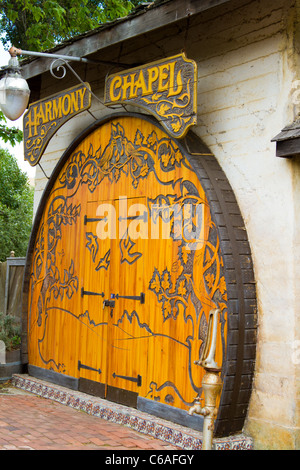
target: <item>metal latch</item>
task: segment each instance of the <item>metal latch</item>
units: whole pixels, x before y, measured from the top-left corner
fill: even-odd
[[[105,299],[103,302],[103,311],[105,307],[110,307],[111,311],[110,309],[110,316],[113,317],[113,309],[115,306],[115,302],[116,301],[112,300]]]
[[[115,302],[116,301],[112,300],[105,299],[103,302],[103,310],[105,307],[109,307],[114,308],[115,306]]]

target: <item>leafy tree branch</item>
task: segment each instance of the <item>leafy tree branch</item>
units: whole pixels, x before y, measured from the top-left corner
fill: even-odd
[[[17,128],[15,127],[8,127],[5,123],[7,122],[6,119],[1,111],[0,112],[0,140],[3,140],[6,144],[8,141],[12,147],[13,145],[13,147],[18,143],[22,142],[23,138],[23,132]]]
[[[15,251],[16,256],[25,256],[32,224],[33,208],[33,201],[34,189],[29,185],[27,175],[20,170],[16,158],[10,154],[7,150],[0,149],[0,241],[0,261],[4,261],[11,251]]]
[[[91,0],[62,0],[58,1],[52,0],[0,0],[0,28],[3,33],[1,40],[4,46],[10,44],[25,50],[39,51],[51,48],[58,43],[95,28],[102,24],[127,15],[131,10],[141,2],[141,0],[105,0],[101,1]]]

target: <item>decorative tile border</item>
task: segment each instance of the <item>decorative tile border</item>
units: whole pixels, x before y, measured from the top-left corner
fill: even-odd
[[[25,374],[14,374],[12,377],[12,385],[16,387],[40,396],[44,398],[50,399],[97,417],[119,424],[129,427],[134,430],[140,432],[169,443],[185,450],[202,450],[202,433],[152,416],[146,413],[121,405],[116,404],[84,393],[71,390],[30,376]],[[235,436],[231,436],[224,438],[216,438],[213,445],[215,450],[253,450],[253,441],[248,437],[241,434]]]

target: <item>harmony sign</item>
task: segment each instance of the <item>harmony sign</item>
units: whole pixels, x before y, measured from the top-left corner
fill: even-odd
[[[89,108],[91,104],[90,86],[86,82],[85,84],[74,87],[48,98],[36,102],[30,105],[28,110],[25,114],[23,119],[24,133],[24,159],[29,162],[31,166],[35,166],[39,161],[50,139],[62,125],[74,116]]]

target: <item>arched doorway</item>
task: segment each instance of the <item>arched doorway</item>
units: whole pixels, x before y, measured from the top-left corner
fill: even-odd
[[[250,395],[253,358],[249,358],[249,343],[255,347],[255,339],[248,333],[254,331],[255,295],[249,287],[253,285],[251,258],[240,213],[228,182],[213,156],[197,139],[187,138],[185,147],[173,140],[151,119],[141,115],[123,114],[96,123],[79,137],[64,154],[48,185],[39,208],[28,253],[24,292],[27,302],[28,331],[27,336],[29,370],[34,374],[42,370],[68,378],[74,378],[80,390],[91,391],[105,398],[158,413],[167,405],[179,413],[187,412],[197,394],[201,391],[202,369],[194,363],[199,357],[207,332],[207,320],[210,309],[218,307],[222,312],[218,326],[217,361],[221,366],[224,383],[217,426],[219,434],[240,430]],[[241,392],[244,391],[243,411],[240,402]],[[245,389],[245,376],[250,383]]]

